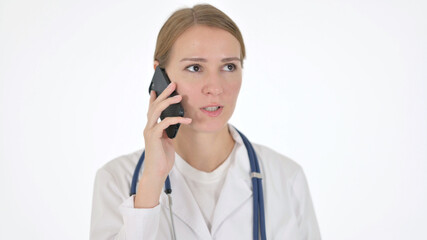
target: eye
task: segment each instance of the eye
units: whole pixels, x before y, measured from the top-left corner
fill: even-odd
[[[197,65],[192,65],[185,68],[191,72],[199,72],[201,67],[200,66],[196,64]]]
[[[223,70],[231,72],[235,70],[236,69],[236,65],[234,64],[233,64],[229,63],[231,64],[226,64],[223,68]]]

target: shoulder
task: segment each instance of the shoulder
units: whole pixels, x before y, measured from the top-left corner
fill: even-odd
[[[103,166],[102,166],[100,170],[102,169],[110,173],[114,176],[118,174],[122,175],[125,174],[129,173],[133,174],[133,172],[138,161],[143,151],[143,149],[141,149],[136,151],[116,157],[108,162]]]
[[[141,149],[127,154],[125,154],[117,157],[111,160],[101,167],[97,172],[97,180],[101,180],[100,178],[104,179],[103,182],[108,185],[109,184],[105,182],[110,182],[110,184],[114,184],[121,191],[128,195],[132,177],[137,163],[144,149]]]
[[[289,180],[293,178],[302,171],[302,167],[296,162],[290,158],[266,146],[259,144],[253,143],[253,146],[258,158],[261,165],[262,170],[266,172],[266,176],[270,175],[271,176],[275,176],[281,178],[285,180]]]

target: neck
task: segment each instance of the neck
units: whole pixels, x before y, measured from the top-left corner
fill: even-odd
[[[185,161],[193,167],[201,171],[212,172],[226,160],[234,147],[235,142],[228,129],[228,125],[225,126],[220,130],[216,132],[199,132],[186,125],[181,125],[177,135],[173,142],[175,150]]]

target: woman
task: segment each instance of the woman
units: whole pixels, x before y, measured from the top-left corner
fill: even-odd
[[[245,49],[243,39],[238,28],[232,20],[222,12],[210,5],[197,5],[192,8],[177,10],[166,22],[159,32],[153,66],[164,68],[172,82],[157,98],[155,91],[151,92],[146,126],[144,131],[145,149],[145,158],[142,170],[138,172],[139,178],[136,193],[128,197],[133,174],[142,150],[118,158],[108,163],[97,172],[94,191],[91,230],[91,239],[175,239],[212,239],[252,239],[253,235],[264,234],[261,225],[265,225],[265,234],[268,239],[321,239],[305,177],[300,165],[262,145],[252,144],[260,165],[261,174],[251,174],[248,150],[242,136],[228,121],[233,113],[241,85],[243,61],[245,57]],[[262,178],[265,224],[253,224],[254,211],[262,220],[264,215],[254,209],[255,188],[250,177]],[[170,105],[180,102],[185,110],[185,117],[170,117],[158,122],[161,112]],[[169,139],[164,130],[173,124],[181,124],[175,139]],[[162,190],[168,175],[172,186],[173,204]],[[174,97],[168,97],[175,89],[178,95]]]

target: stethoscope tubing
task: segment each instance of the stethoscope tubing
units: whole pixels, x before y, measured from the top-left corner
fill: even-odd
[[[253,190],[253,239],[257,240],[260,236],[262,240],[266,240],[265,219],[264,202],[263,195],[262,180],[262,176],[260,170],[258,159],[252,145],[246,137],[240,131],[236,129],[242,139],[247,150],[250,164]],[[144,150],[136,166],[132,179],[130,195],[136,194],[136,191],[139,173],[145,158],[145,152]],[[167,195],[168,195],[170,204],[171,204],[171,199],[170,194],[172,191],[169,175],[166,178],[164,190]],[[175,240],[176,238],[175,229],[173,225],[173,236]],[[172,210],[171,206],[170,206],[171,216],[171,220],[173,224]]]
[[[253,194],[253,212],[254,216],[253,221],[253,234],[254,238],[258,239],[258,234],[259,227],[261,230],[261,239],[266,239],[265,225],[265,221],[264,204],[263,197],[262,178],[252,176]],[[251,145],[249,141],[240,131],[236,129],[241,136],[247,150],[251,168],[252,173],[254,172],[260,174],[260,169],[257,157],[252,145]],[[260,226],[257,225],[260,224]]]

